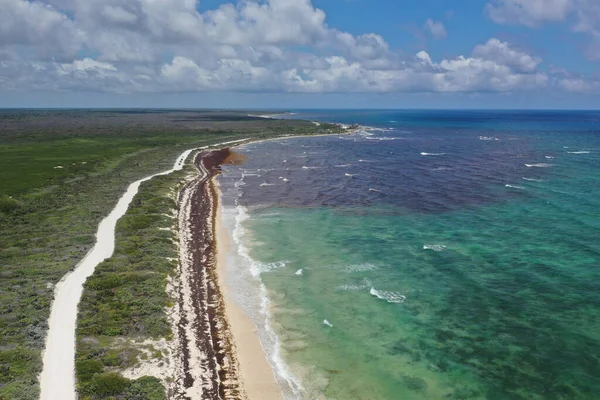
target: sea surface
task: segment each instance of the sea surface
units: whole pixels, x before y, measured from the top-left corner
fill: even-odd
[[[234,237],[227,278],[237,301],[258,325],[264,347],[288,399],[600,399],[600,112],[564,111],[300,111],[293,118],[367,125],[376,128],[351,135],[276,140],[246,145],[237,149],[250,158],[244,166],[226,166],[221,178],[223,220]]]

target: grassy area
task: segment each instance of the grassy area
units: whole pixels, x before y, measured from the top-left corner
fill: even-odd
[[[39,392],[37,377],[41,369],[41,358],[54,285],[80,261],[93,244],[98,223],[112,208],[129,183],[150,174],[171,168],[176,156],[187,148],[247,137],[272,137],[277,135],[323,133],[325,129],[297,121],[274,121],[246,117],[243,113],[139,111],[85,111],[0,112],[0,280],[0,399],[23,400],[37,399]],[[165,222],[150,211],[172,205],[161,195],[163,188],[170,187],[172,176],[144,184],[131,210],[142,210],[140,215],[127,214],[118,226],[117,256],[102,265],[103,277],[93,276],[87,284],[79,332],[82,337],[100,337],[99,344],[106,338],[127,337],[156,337],[166,334],[167,325],[160,320],[166,299],[164,277],[174,266],[160,258],[172,249],[166,230],[148,238],[152,245],[139,233]],[[114,349],[98,363],[95,356],[86,364],[78,364],[78,375],[86,388],[105,387],[126,391],[149,393],[158,389],[156,379],[125,382],[106,372],[116,363]],[[119,360],[124,359],[122,368],[137,358],[128,349]],[[134,288],[142,292],[120,293],[118,287]],[[149,292],[157,295],[151,302],[145,297]],[[96,310],[98,315],[88,318],[88,310]],[[130,398],[151,398],[131,394]],[[166,185],[148,192],[155,185]],[[80,352],[78,358],[87,356]]]
[[[173,305],[166,292],[167,277],[175,272],[177,254],[174,233],[163,228],[172,228],[176,221],[168,216],[177,206],[174,194],[178,191],[186,170],[166,176],[158,177],[143,184],[126,215],[118,222],[116,231],[117,245],[113,257],[99,265],[91,278],[86,282],[78,319],[76,369],[79,393],[83,398],[98,399],[113,397],[127,399],[133,398],[130,391],[135,390],[140,399],[164,399],[164,389],[159,380],[146,377],[132,381],[123,378],[115,372],[134,366],[143,357],[163,358],[163,354],[157,350],[142,352],[142,346],[133,342],[148,339],[171,339],[172,332],[164,310]]]

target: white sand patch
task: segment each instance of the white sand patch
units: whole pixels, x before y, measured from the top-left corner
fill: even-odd
[[[131,368],[122,371],[122,375],[126,378],[134,380],[146,376],[152,376],[161,380],[166,387],[168,380],[174,376],[175,363],[172,360],[172,352],[171,343],[165,339],[156,341],[148,340],[141,342],[129,342],[133,345],[146,356],[146,360],[141,360],[138,364]],[[156,358],[157,351],[163,355],[160,358]]]

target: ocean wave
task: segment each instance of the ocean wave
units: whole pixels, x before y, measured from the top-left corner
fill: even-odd
[[[280,179],[284,182],[289,182],[289,179],[284,177],[279,177],[279,179]]]
[[[364,278],[361,284],[344,284],[337,286],[336,290],[347,291],[358,291],[370,288],[372,287],[372,283],[371,282],[368,278]]]
[[[381,193],[381,191],[373,188],[369,188],[369,191],[372,192],[377,192]]]
[[[438,244],[428,245],[427,244],[423,246],[424,251],[425,250],[432,250],[438,252],[440,252],[447,248],[446,247],[445,245],[436,245]]]
[[[421,152],[420,154],[423,156],[438,156],[445,155],[445,153],[433,153]]]
[[[525,164],[526,167],[531,168],[535,167],[540,168],[549,168],[553,166],[553,164],[543,163],[537,163],[533,164]]]
[[[540,179],[532,178],[522,177],[523,180],[537,182],[541,182],[544,180]]]
[[[334,167],[342,168],[351,167],[351,164],[344,164],[340,165],[334,165]]]
[[[406,296],[395,292],[384,291],[376,290],[375,288],[371,287],[370,292],[371,295],[380,299],[383,300],[387,301],[389,303],[402,303],[406,300]]]
[[[361,159],[357,160],[360,162],[369,162],[369,160]]]
[[[303,269],[300,269],[296,271],[295,274],[295,275],[299,276],[303,275]]]
[[[389,137],[366,137],[365,139],[369,140],[386,141],[391,141],[396,140],[399,138]]]
[[[546,159],[553,159],[556,157],[552,156],[545,156]]]
[[[495,137],[481,136],[479,136],[479,140],[486,141],[499,141],[500,139]]]
[[[378,128],[374,127],[369,129],[371,131],[388,132],[395,131],[395,129],[391,127],[385,128]]]
[[[245,232],[243,226],[243,222],[250,218],[246,208],[238,205],[236,208],[235,225],[232,234],[234,241],[237,245],[237,253],[250,264],[250,273],[259,283],[259,293],[258,297],[260,304],[259,314],[262,320],[262,325],[265,341],[261,341],[264,349],[272,363],[274,371],[288,386],[295,395],[299,395],[303,389],[301,384],[294,374],[288,368],[281,355],[281,343],[278,335],[272,326],[270,310],[271,304],[267,293],[267,289],[260,279],[260,269],[257,262],[250,257],[248,249],[243,245],[242,238]]]
[[[566,153],[573,154],[589,154],[592,152],[588,151],[570,151]]]
[[[271,272],[278,269],[284,268],[290,262],[288,261],[276,261],[278,262],[266,263],[255,262],[255,263],[254,267],[258,275],[265,273]]]
[[[361,264],[354,264],[346,265],[334,266],[334,268],[344,272],[350,273],[361,272],[365,272],[372,271],[378,268],[374,265],[370,263],[363,263]]]
[[[260,186],[262,187],[271,186],[275,186],[276,184],[265,183],[261,183]]]
[[[313,167],[307,166],[303,166],[302,169],[307,170],[314,169],[318,169],[321,167]]]
[[[353,177],[356,175],[354,174],[345,173],[345,176],[348,177]]]
[[[525,189],[525,188],[521,186],[515,185],[506,184],[505,187],[516,189],[520,189],[521,190]]]
[[[323,324],[329,327],[333,327],[333,323],[332,325],[326,318],[324,321],[323,319]]]

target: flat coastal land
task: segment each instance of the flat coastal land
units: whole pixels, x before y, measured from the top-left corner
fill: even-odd
[[[80,266],[85,257],[98,242],[98,224],[112,211],[131,183],[171,169],[177,156],[188,150],[244,140],[347,132],[334,126],[318,126],[307,121],[277,120],[247,116],[249,112],[180,110],[0,110],[0,249],[0,333],[0,399],[38,399],[40,395],[40,376],[49,328],[48,320],[61,280]],[[97,265],[83,285],[80,303],[77,293],[67,300],[76,306],[75,364],[73,393],[84,399],[131,398],[163,399],[175,397],[174,370],[184,370],[177,359],[179,330],[174,328],[180,320],[178,291],[182,290],[179,258],[182,240],[178,217],[183,204],[179,196],[189,184],[201,175],[189,160],[181,169],[140,182],[139,189],[114,228],[114,253]],[[208,343],[215,349],[232,349],[215,355],[217,362],[229,365],[215,374],[212,389],[205,389],[201,398],[215,398],[209,392],[230,398],[267,398],[267,393],[279,394],[269,374],[255,375],[262,368],[269,369],[256,337],[248,334],[255,329],[234,306],[227,306],[227,296],[221,296],[225,311],[215,313],[215,323],[203,327],[239,337],[237,341],[227,337]],[[189,396],[201,385],[184,375],[183,386]],[[217,271],[214,283],[204,295],[226,292],[226,288],[212,290],[219,284]],[[199,355],[205,377],[210,375],[208,357]],[[219,196],[204,192],[215,203]],[[215,214],[210,221],[216,228],[218,219]],[[263,355],[259,357],[245,357],[251,353]],[[218,207],[210,206],[213,214]]]

